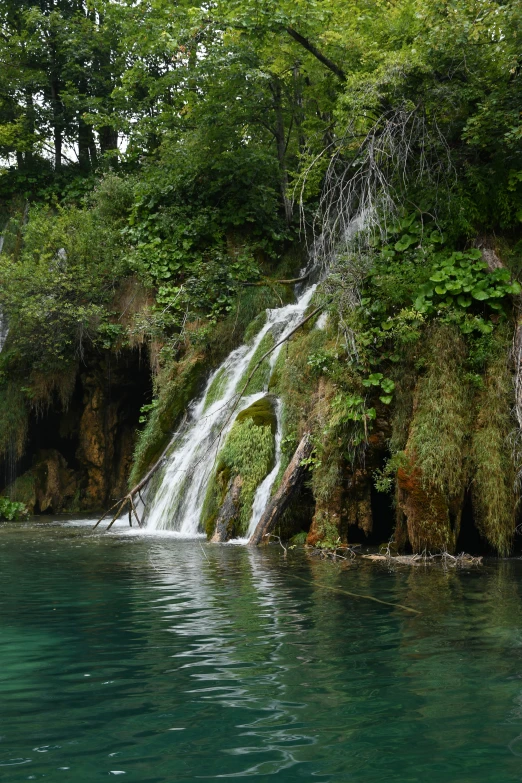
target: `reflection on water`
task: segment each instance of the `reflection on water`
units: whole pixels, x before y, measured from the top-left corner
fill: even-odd
[[[93,535],[87,527],[0,525],[0,778],[9,782],[40,779],[89,782],[110,774],[145,783],[228,778],[339,781],[501,782],[522,780],[522,657],[520,561],[491,562],[466,572],[422,567],[392,569],[360,561],[334,565],[293,553],[285,561],[277,548],[264,551],[163,538]],[[418,616],[388,604],[401,604],[421,611]],[[378,598],[383,605],[346,592]]]

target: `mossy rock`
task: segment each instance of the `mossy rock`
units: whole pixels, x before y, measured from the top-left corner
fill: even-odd
[[[270,365],[270,357],[267,357],[256,370],[254,374],[248,383],[248,388],[244,388],[246,383],[254,369],[264,354],[274,346],[274,338],[271,332],[267,332],[261,340],[249,364],[237,386],[237,391],[246,394],[252,394],[264,391],[267,387],[269,382],[271,370]]]
[[[234,423],[240,423],[250,418],[256,426],[270,426],[272,434],[275,435],[277,428],[277,419],[274,405],[275,399],[271,396],[266,396],[239,413]]]
[[[251,341],[260,331],[266,323],[267,319],[267,313],[266,309],[257,315],[250,323],[247,328],[245,332],[244,338],[244,342],[247,343]]]
[[[265,397],[250,406],[238,415],[219,454],[215,471],[209,483],[203,507],[201,521],[209,539],[213,535],[215,523],[231,482],[238,476],[242,481],[242,490],[237,516],[231,535],[244,535],[248,527],[254,498],[257,488],[274,466],[275,446],[274,435],[277,424],[272,398]]]
[[[222,367],[215,376],[207,392],[205,400],[204,411],[205,412],[216,402],[220,400],[225,391],[228,380],[225,367]]]

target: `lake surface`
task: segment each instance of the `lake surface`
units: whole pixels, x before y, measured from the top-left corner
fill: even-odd
[[[334,565],[292,550],[286,561],[277,547],[262,551],[166,538],[94,534],[87,526],[0,524],[0,780],[9,781],[42,780],[84,783],[119,776],[121,780],[151,783],[246,778],[251,780],[456,783],[522,781],[522,561],[492,561],[468,570],[402,567],[394,569],[361,560]]]

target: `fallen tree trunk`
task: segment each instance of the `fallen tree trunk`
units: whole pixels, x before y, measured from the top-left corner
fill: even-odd
[[[216,522],[215,531],[211,540],[212,543],[219,543],[228,541],[232,536],[237,519],[239,510],[239,504],[243,482],[240,476],[237,476],[230,484],[224,501],[219,511]]]
[[[250,545],[258,546],[263,540],[268,537],[283,513],[288,506],[306,471],[306,466],[301,463],[311,455],[313,447],[309,431],[303,437],[291,461],[284,474],[279,488],[265,510],[254,532],[249,541]]]

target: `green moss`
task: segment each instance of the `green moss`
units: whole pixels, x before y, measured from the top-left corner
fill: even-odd
[[[223,368],[218,371],[209,388],[205,400],[204,411],[205,411],[221,398],[225,390],[227,382],[227,377],[225,368]]]
[[[249,342],[256,336],[266,323],[267,319],[267,313],[266,309],[260,313],[251,321],[246,330],[244,335],[244,339],[245,343]]]
[[[9,488],[9,494],[12,499],[25,505],[30,508],[34,508],[36,500],[36,480],[34,475],[30,470],[27,473],[17,478]]]
[[[212,536],[217,515],[224,500],[230,481],[240,476],[243,482],[240,500],[239,515],[235,535],[245,535],[249,523],[256,489],[269,472],[273,465],[275,451],[271,420],[266,409],[262,410],[257,404],[242,413],[235,422],[218,457],[216,469],[209,483],[202,511],[202,522],[208,536]]]
[[[245,386],[251,373],[252,373],[256,365],[260,360],[262,356],[274,346],[274,338],[269,331],[261,340],[254,354],[237,387],[237,392],[243,392],[243,394],[248,395],[263,391],[267,388],[270,377],[270,357],[266,357],[249,382],[247,389]]]
[[[308,535],[306,531],[301,531],[290,538],[290,544],[293,546],[304,546],[306,543],[307,535]]]
[[[308,362],[310,355],[320,350],[324,345],[327,338],[324,331],[304,327],[302,331],[297,332],[294,338],[282,348],[275,365],[270,383],[270,391],[278,395],[283,403],[283,454],[289,460],[297,447],[301,428],[304,423],[308,423],[315,403],[315,395],[319,379]]]
[[[411,349],[406,348],[401,360],[390,374],[395,386],[391,419],[392,432],[389,445],[392,455],[404,450],[408,439],[410,425],[413,413],[415,388],[419,373],[415,370],[414,353]]]
[[[157,460],[168,443],[177,424],[201,385],[206,368],[204,358],[201,354],[193,354],[186,357],[183,361],[174,363],[163,371],[163,376],[159,384],[159,392],[158,403],[154,408],[143,430],[139,433],[134,455],[133,465],[129,479],[129,485],[134,486],[145,473],[148,468]]]
[[[408,452],[413,455],[416,467],[420,469],[426,488],[433,488],[449,499],[461,495],[465,479],[464,468],[465,443],[470,431],[471,403],[470,389],[466,376],[464,364],[466,348],[458,329],[446,324],[434,329],[429,338],[426,375],[419,381],[416,393],[416,405],[408,443]]]
[[[496,357],[489,363],[484,376],[484,385],[477,395],[477,410],[471,444],[471,459],[473,475],[471,489],[474,515],[478,529],[487,541],[503,556],[509,553],[514,535],[516,499],[514,490],[515,472],[509,441],[511,427],[510,410],[513,403],[513,385],[507,362],[509,338],[504,329],[496,338]]]
[[[337,525],[325,514],[316,514],[314,523],[317,540],[315,544],[316,547],[324,549],[334,549],[339,546],[339,530]]]
[[[263,427],[270,427],[274,436],[277,428],[277,420],[273,404],[269,396],[267,396],[255,402],[250,406],[238,414],[236,418],[236,423],[240,423],[250,418],[256,426]]]

